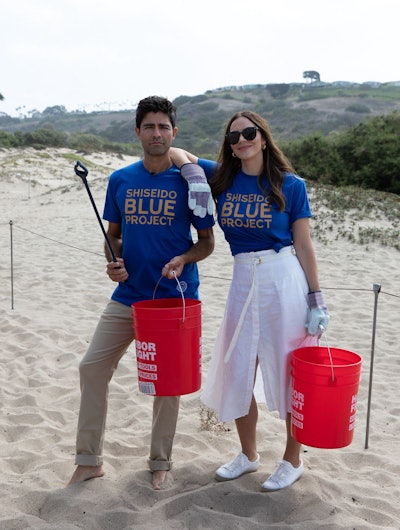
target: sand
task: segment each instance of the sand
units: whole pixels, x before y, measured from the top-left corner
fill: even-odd
[[[74,160],[84,155],[65,150],[11,150],[0,151],[0,240],[1,244],[0,287],[1,346],[0,355],[0,439],[1,487],[0,526],[2,530],[35,529],[87,530],[256,528],[331,529],[399,529],[400,514],[400,406],[398,401],[400,368],[398,318],[400,307],[400,285],[399,250],[376,243],[363,246],[342,238],[315,242],[322,286],[331,316],[327,337],[330,345],[359,353],[364,358],[355,431],[352,443],[341,449],[319,449],[303,446],[302,455],[306,470],[301,480],[287,490],[268,494],[259,489],[282,455],[285,436],[283,422],[261,405],[258,426],[258,448],[262,459],[259,471],[226,483],[216,483],[212,475],[217,467],[234,456],[240,446],[233,424],[222,424],[201,405],[198,392],[183,397],[173,453],[174,467],[161,491],[153,491],[147,465],[152,399],[138,391],[134,346],[128,350],[112,380],[105,446],[105,477],[64,488],[74,469],[74,448],[79,397],[78,364],[87,347],[98,318],[114,287],[105,273],[102,234],[84,187],[73,171]],[[205,379],[215,337],[221,320],[232,271],[232,259],[220,230],[216,228],[216,251],[200,265],[203,312],[203,375]],[[134,158],[100,153],[83,156],[90,170],[89,181],[98,209],[102,209],[108,173],[130,162]],[[374,304],[373,283],[380,284],[371,394],[369,394]],[[369,432],[367,437],[368,395],[371,399]],[[11,235],[13,265],[11,269]]]

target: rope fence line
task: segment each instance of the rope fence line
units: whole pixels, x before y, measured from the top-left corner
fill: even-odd
[[[372,402],[372,389],[373,371],[375,347],[376,329],[378,302],[378,298],[379,294],[383,294],[389,296],[400,299],[400,295],[386,292],[381,290],[381,285],[377,283],[373,283],[372,289],[360,288],[334,287],[322,287],[323,290],[332,290],[374,292],[373,324],[372,331],[371,347],[370,368],[366,426],[366,432],[364,449],[368,448],[369,431],[371,406]],[[14,277],[13,270],[13,227],[54,243],[63,246],[82,252],[84,252],[99,256],[104,256],[104,254],[92,251],[59,241],[43,235],[21,226],[16,226],[11,219],[9,222],[10,230],[11,278],[11,309],[14,309],[13,284]],[[204,275],[199,275],[204,278],[209,278],[219,280],[230,281],[233,279],[218,276]]]
[[[66,243],[60,241],[38,233],[31,230],[27,228],[16,225],[10,220],[10,227],[11,225],[19,230],[24,231],[41,238],[55,243],[59,245],[71,248],[78,251],[104,257],[103,253],[92,251]],[[328,287],[324,286],[323,289],[325,290],[348,291],[354,291],[373,292],[373,289],[346,287]],[[201,277],[219,280],[230,281],[233,279],[219,276],[200,274]],[[400,299],[400,295],[395,294],[386,292],[381,290],[380,293]]]
[[[19,230],[24,231],[41,238],[55,243],[59,245],[68,247],[79,251],[88,253],[100,256],[104,256],[104,254],[103,254],[85,249],[80,248],[73,245],[62,242],[59,241],[48,237],[38,233],[26,228],[15,225],[12,221],[9,222],[11,228],[13,226]]]
[[[355,291],[370,292],[374,292],[372,288],[368,289],[364,288],[344,287],[332,287],[322,286],[321,289],[325,291],[325,290],[346,291]],[[209,278],[219,280],[231,281],[232,278],[228,278],[224,277],[207,275],[203,274],[199,275],[204,278]],[[400,295],[398,295],[391,293],[386,292],[381,290],[380,293],[400,299]]]

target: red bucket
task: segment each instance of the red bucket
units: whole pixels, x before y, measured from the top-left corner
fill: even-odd
[[[338,448],[350,445],[353,438],[362,359],[358,354],[346,350],[330,347],[313,346],[300,348],[293,351],[292,368],[292,436],[299,442],[306,445],[319,448]]]
[[[193,393],[201,387],[201,301],[191,299],[167,298],[136,302],[132,306],[138,374],[139,390],[144,394],[160,396],[175,396]]]

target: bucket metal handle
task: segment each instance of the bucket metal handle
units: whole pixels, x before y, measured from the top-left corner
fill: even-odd
[[[176,273],[174,269],[172,272],[174,276],[177,283],[178,289],[180,292],[183,304],[183,308],[182,323],[186,322],[185,321],[186,311],[186,307],[184,295],[181,285],[176,275]],[[153,301],[155,298],[155,294],[159,284],[163,277],[162,275],[157,282],[153,292]]]
[[[331,366],[332,382],[335,380],[334,373],[333,361],[330,349],[326,332],[326,330],[324,329],[322,334],[324,337],[326,345],[328,352],[329,357]]]

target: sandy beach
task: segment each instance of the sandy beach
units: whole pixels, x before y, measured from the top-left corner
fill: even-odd
[[[366,246],[333,235],[326,242],[315,238],[320,280],[331,317],[327,338],[331,346],[356,352],[364,358],[354,438],[349,446],[339,449],[319,449],[303,445],[302,455],[306,470],[301,480],[287,490],[268,494],[259,489],[282,455],[285,440],[284,423],[261,405],[257,434],[261,465],[258,471],[230,482],[218,483],[212,478],[217,467],[234,456],[240,447],[234,424],[222,424],[200,404],[200,391],[182,397],[173,457],[174,465],[161,491],[153,491],[147,463],[151,422],[152,398],[139,392],[134,346],[127,350],[111,383],[105,446],[105,477],[64,488],[74,469],[75,437],[80,394],[78,368],[100,314],[114,287],[106,274],[102,234],[85,189],[73,169],[75,160],[80,159],[87,163],[92,194],[101,214],[109,172],[133,161],[133,157],[100,153],[85,155],[61,149],[0,150],[0,238],[2,253],[0,280],[1,347],[0,352],[0,444],[1,486],[0,529],[66,530],[263,529],[399,529],[400,514],[400,406],[397,398],[400,391],[400,334],[397,321],[400,310],[400,251],[373,241]],[[203,381],[207,375],[208,364],[223,311],[232,271],[232,257],[221,232],[216,226],[216,251],[199,265],[201,278],[203,361]],[[374,306],[374,284],[380,284],[375,341],[368,448],[366,443]],[[318,204],[312,203],[313,212],[318,215]],[[387,221],[375,219],[376,227]]]

